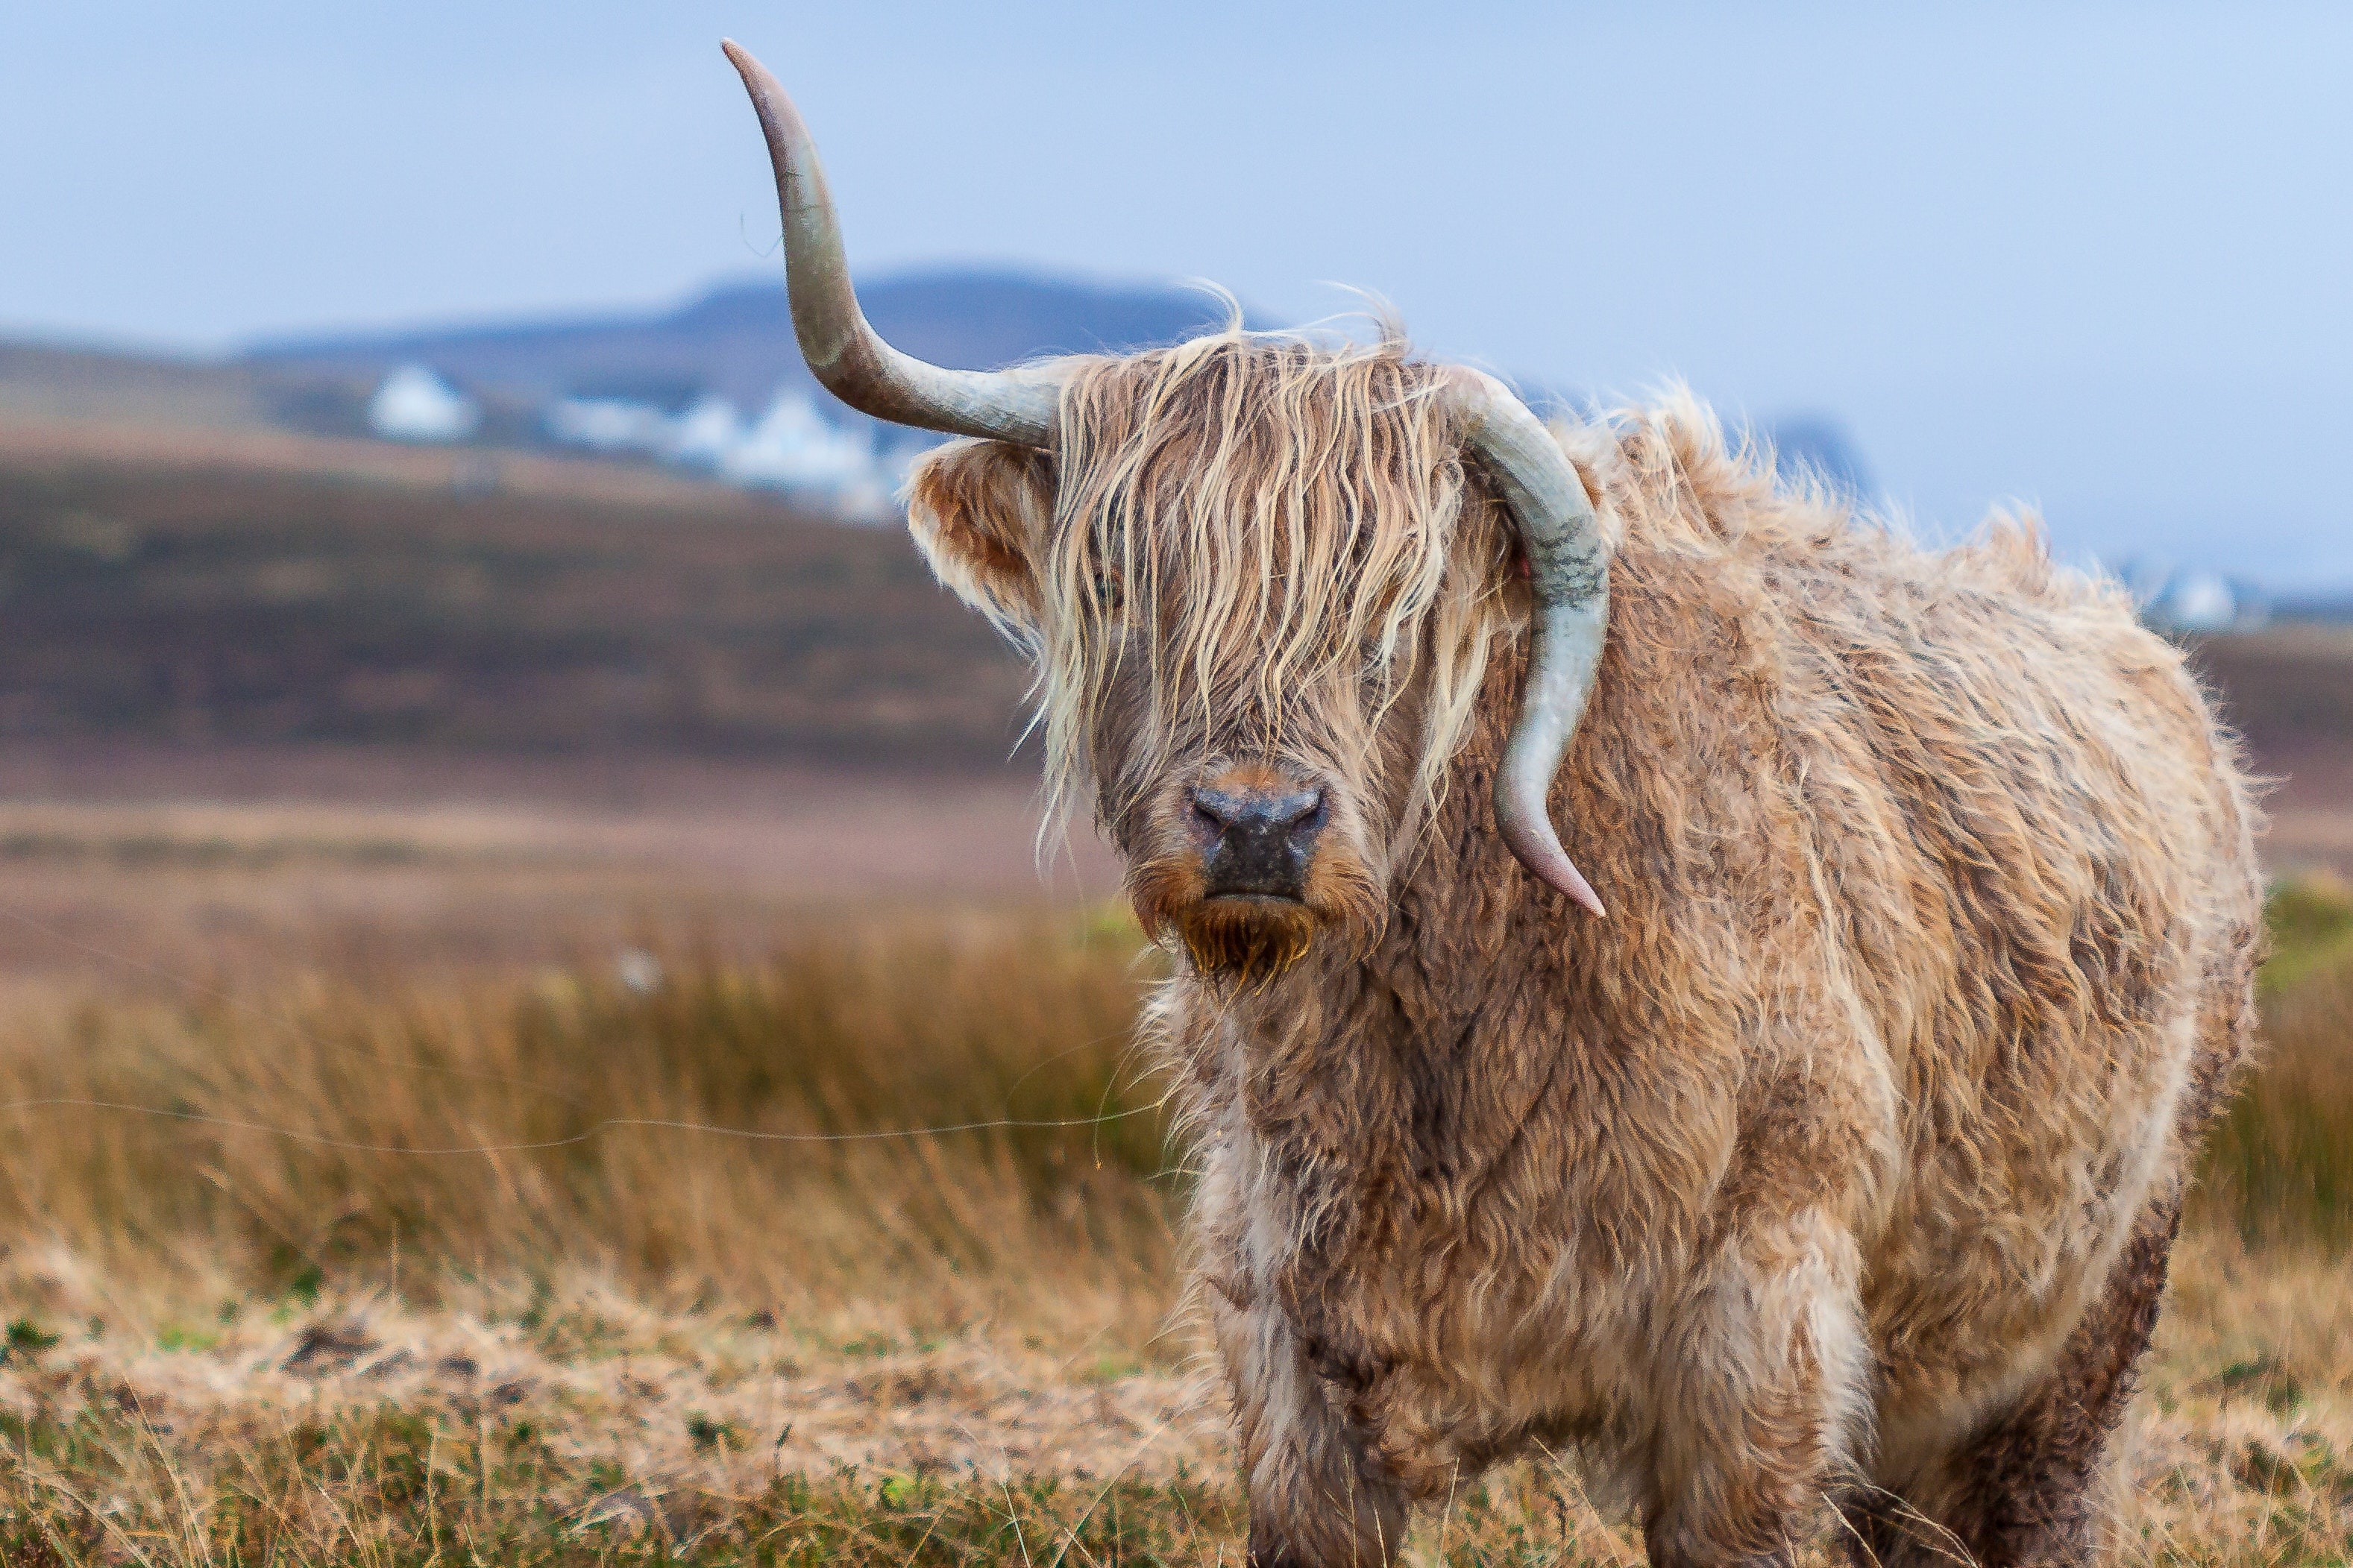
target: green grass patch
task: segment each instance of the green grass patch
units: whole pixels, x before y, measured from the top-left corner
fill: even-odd
[[[2248,1242],[2316,1240],[2335,1247],[2353,1244],[2353,890],[2332,879],[2316,879],[2285,886],[2274,895],[2268,911],[2273,949],[2259,986],[2263,1024],[2260,1064],[2208,1142],[2200,1185],[2200,1210],[2235,1227]]]

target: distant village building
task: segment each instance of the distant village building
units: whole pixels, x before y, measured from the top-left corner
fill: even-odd
[[[2119,566],[2116,574],[2133,598],[2144,622],[2160,630],[2190,633],[2254,630],[2269,623],[2272,609],[2268,596],[2253,585],[2203,568],[2179,569],[2161,563],[2133,561]]]
[[[828,501],[844,515],[863,520],[885,516],[892,506],[887,483],[868,429],[839,427],[827,419],[805,393],[796,390],[780,393],[759,420],[718,463],[719,473],[735,483],[780,490]]]
[[[735,485],[780,491],[807,505],[854,521],[885,521],[896,517],[896,492],[913,459],[936,442],[923,436],[892,441],[879,450],[873,426],[866,420],[837,425],[805,390],[792,385],[779,392],[758,419],[748,423],[733,401],[713,393],[685,391],[574,394],[547,404],[541,419],[548,436],[559,443],[607,454],[644,456],[704,470]]]
[[[713,395],[702,395],[671,421],[664,455],[673,462],[715,469],[745,440],[746,431],[743,416],[731,400]]]
[[[553,440],[604,453],[659,454],[668,446],[673,417],[656,405],[638,399],[600,396],[566,396],[551,403],[543,413],[543,425]]]
[[[367,415],[371,429],[381,438],[411,442],[444,443],[462,440],[472,435],[480,423],[480,409],[474,400],[455,390],[429,367],[417,363],[402,364],[389,374],[370,400]]]

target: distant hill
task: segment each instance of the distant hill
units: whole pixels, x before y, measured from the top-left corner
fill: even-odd
[[[0,741],[135,738],[200,742],[404,743],[493,753],[634,750],[783,756],[941,768],[1000,766],[1012,745],[1025,674],[994,633],[934,584],[903,530],[840,528],[755,496],[607,465],[199,430],[176,440],[104,445],[0,438],[0,610],[9,624],[8,658],[0,665]]]
[[[473,395],[484,415],[474,443],[502,447],[545,446],[544,405],[564,395],[627,398],[674,409],[712,392],[755,414],[781,389],[803,391],[841,425],[862,422],[816,386],[797,351],[782,280],[755,279],[717,284],[677,308],[378,332],[329,332],[264,339],[225,363],[0,343],[0,412],[121,423],[275,428],[332,436],[368,435],[367,400],[388,370],[422,362]],[[1061,353],[1122,351],[1176,342],[1223,325],[1226,304],[1204,290],[1168,286],[1105,283],[1033,271],[947,268],[887,277],[861,287],[860,299],[874,326],[894,345],[935,363],[987,370]],[[1876,493],[1875,479],[1840,422],[1826,415],[1757,419],[1748,429],[1778,448],[1786,472],[1808,468],[1859,497]],[[1523,387],[1540,405],[1580,405],[1566,388],[1534,380]]]
[[[750,410],[764,406],[781,385],[817,391],[794,342],[786,290],[780,280],[724,284],[672,310],[649,314],[615,313],[472,328],[277,339],[257,343],[244,356],[246,363],[345,378],[372,376],[400,362],[423,362],[469,389],[533,404],[562,394],[630,396],[671,403],[697,392],[716,393]],[[860,288],[860,300],[876,329],[895,346],[935,363],[987,370],[1050,353],[1125,350],[1175,342],[1223,324],[1226,307],[1206,292],[1173,288],[1109,285],[1016,271],[939,270],[888,278]]]
[[[0,420],[79,421],[159,428],[259,430],[286,427],[289,406],[325,397],[359,405],[373,384],[352,377],[337,379],[243,363],[104,348],[0,342]]]
[[[0,662],[0,738],[401,743],[488,752],[649,750],[872,762],[933,769],[1000,766],[1016,735],[1027,673],[982,621],[934,585],[903,530],[834,527],[767,499],[649,471],[516,454],[336,442],[276,433],[185,432],[139,440],[33,431],[0,419],[0,611],[9,625],[8,659]],[[2198,640],[2199,660],[2229,693],[2228,711],[2270,772],[2353,766],[2353,629],[2304,627]]]
[[[2282,594],[2274,603],[2273,611],[2275,620],[2326,623],[2353,623],[2353,593],[2330,595]]]

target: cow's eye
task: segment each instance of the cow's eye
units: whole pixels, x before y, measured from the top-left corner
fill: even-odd
[[[1124,611],[1125,601],[1124,585],[1117,573],[1099,569],[1092,576],[1093,595],[1098,609],[1106,616],[1117,615]]]

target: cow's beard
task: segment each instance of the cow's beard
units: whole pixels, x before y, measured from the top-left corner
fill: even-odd
[[[1297,963],[1309,951],[1320,921],[1306,903],[1293,900],[1244,896],[1199,900],[1176,913],[1171,924],[1197,970],[1206,977],[1251,986],[1269,984]]]
[[[1352,855],[1326,851],[1311,869],[1304,900],[1256,896],[1206,897],[1198,858],[1185,854],[1136,868],[1131,879],[1132,895],[1141,924],[1157,940],[1175,940],[1203,980],[1250,989],[1271,984],[1304,959],[1325,927],[1355,931],[1366,940],[1379,928],[1380,892],[1370,875]]]

